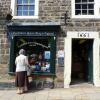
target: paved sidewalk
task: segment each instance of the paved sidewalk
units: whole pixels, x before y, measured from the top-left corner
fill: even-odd
[[[91,86],[73,86],[67,89],[60,88],[58,89],[59,88],[55,89],[46,89],[42,90],[30,89],[28,93],[20,94],[22,95],[16,94],[16,88],[14,86],[14,81],[1,81],[0,79],[0,100],[100,100],[100,88],[98,88]]]

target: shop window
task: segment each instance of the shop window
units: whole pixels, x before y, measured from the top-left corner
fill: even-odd
[[[55,42],[54,44],[55,38],[53,37],[26,37],[16,36],[14,40],[14,53],[15,57],[14,56],[14,60],[16,56],[17,56],[20,49],[22,48],[26,50],[26,56],[28,57],[29,63],[32,69],[34,75],[34,73],[54,73],[55,65],[54,60],[55,62]]]
[[[38,14],[38,0],[11,0],[11,5],[12,13],[14,18],[37,18]]]

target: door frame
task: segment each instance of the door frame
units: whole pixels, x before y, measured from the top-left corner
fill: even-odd
[[[71,80],[71,70],[72,56],[72,40],[73,38],[82,39],[80,38],[85,39],[93,39],[93,82],[94,86],[98,87],[99,85],[100,87],[100,70],[99,65],[100,67],[99,57],[100,59],[99,55],[100,51],[99,53],[100,47],[99,32],[95,32],[89,31],[91,32],[87,31],[79,31],[81,32],[73,31],[68,31],[64,41],[65,42],[64,49],[65,54],[64,63],[64,88],[69,88]]]

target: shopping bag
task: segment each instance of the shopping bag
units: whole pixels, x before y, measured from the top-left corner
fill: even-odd
[[[31,68],[27,68],[27,76],[30,76],[32,72]]]

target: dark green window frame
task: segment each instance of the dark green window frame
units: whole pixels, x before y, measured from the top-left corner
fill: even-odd
[[[51,46],[50,50],[51,54],[50,65],[51,65],[50,72],[34,72],[31,74],[35,75],[33,74],[38,75],[55,75],[55,66],[56,52],[56,37],[54,36],[48,36],[48,40],[49,38],[50,40]],[[16,68],[15,64],[15,60],[16,56],[15,51],[16,53],[15,48],[16,48],[15,45],[16,47],[15,42],[15,38],[18,36],[12,36],[10,42],[11,42],[10,49],[10,59],[9,70],[9,74],[13,74],[11,75],[15,74],[15,66]],[[46,38],[47,38],[47,37],[43,37]],[[39,37],[38,35],[37,37]],[[34,39],[34,36],[33,37]],[[40,38],[41,38],[41,37],[40,36]]]

